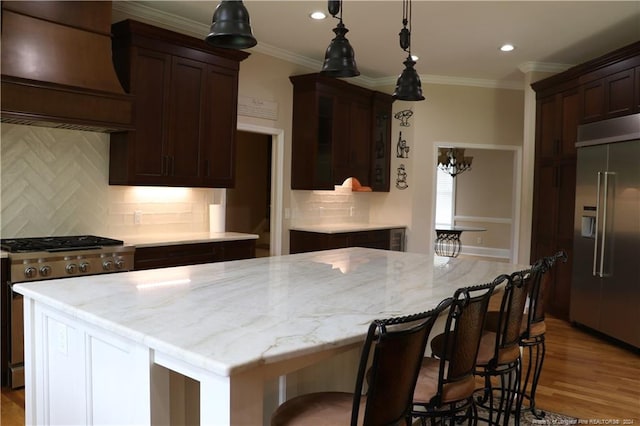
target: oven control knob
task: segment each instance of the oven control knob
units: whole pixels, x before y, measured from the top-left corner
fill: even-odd
[[[81,262],[79,266],[79,270],[81,273],[85,273],[89,272],[90,268],[90,264],[87,262]]]
[[[125,267],[125,263],[123,259],[118,259],[115,261],[115,265],[116,269],[120,270],[124,268]]]
[[[106,271],[110,271],[112,270],[114,265],[113,261],[109,260],[107,260],[103,262],[103,269]]]
[[[69,263],[71,264],[67,264],[65,269],[68,274],[74,274],[77,272],[78,268],[77,264],[73,263]]]
[[[45,265],[40,268],[40,275],[44,277],[47,277],[51,275],[52,270],[51,266],[47,265]]]
[[[31,266],[30,266],[26,268],[24,272],[25,278],[30,279],[36,277],[36,276],[38,272],[36,268]]]

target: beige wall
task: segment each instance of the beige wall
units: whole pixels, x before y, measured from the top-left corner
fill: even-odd
[[[484,228],[486,232],[464,232],[461,237],[463,246],[467,246],[505,250],[509,250],[511,246],[512,227],[515,221],[513,216],[514,190],[514,175],[515,151],[480,149],[466,149],[465,156],[473,156],[472,169],[456,177],[456,197],[455,224],[465,226]]]
[[[394,111],[411,108],[413,112],[409,144],[411,148],[408,169],[410,187],[401,194],[394,187],[389,194],[373,194],[371,210],[376,210],[375,217],[380,220],[398,216],[409,219],[409,229],[407,235],[407,249],[414,252],[429,253],[433,251],[433,241],[435,237],[433,229],[435,179],[437,146],[463,144],[522,146],[523,132],[523,91],[448,85],[423,84],[423,90],[426,100],[419,102],[394,102]],[[398,136],[398,125],[394,122],[392,141]],[[392,161],[392,176],[394,169]]]

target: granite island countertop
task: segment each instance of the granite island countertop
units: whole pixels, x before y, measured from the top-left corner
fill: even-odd
[[[491,281],[498,275],[523,269],[527,266],[490,261],[444,258],[418,254],[359,248],[349,248],[317,252],[179,267],[60,279],[14,285],[14,291],[68,315],[201,368],[226,376],[264,364],[274,363],[325,349],[353,344],[362,340],[372,320],[424,311],[435,307],[441,300],[452,295],[456,288]]]

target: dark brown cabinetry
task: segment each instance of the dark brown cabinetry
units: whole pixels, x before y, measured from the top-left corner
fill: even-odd
[[[235,260],[246,259],[255,257],[255,239],[245,240],[169,245],[136,248],[134,263],[134,270],[152,269],[166,267],[190,265]]]
[[[536,144],[532,231],[531,262],[562,249],[568,252],[568,262],[559,264],[552,270],[545,298],[547,312],[567,320],[569,316],[573,239],[576,172],[576,152],[577,128],[579,124],[611,118],[640,111],[640,74],[638,70],[640,63],[640,43],[636,43],[533,84],[537,99],[536,120]]]
[[[2,338],[0,340],[0,372],[1,376],[0,383],[2,387],[7,386],[9,381],[9,374],[8,370],[9,360],[9,339],[6,337],[11,335],[9,315],[10,307],[10,301],[9,280],[10,265],[7,258],[1,258],[0,281],[0,322]]]
[[[294,86],[292,161],[292,189],[332,189],[349,177],[356,177],[363,186],[370,186],[375,191],[389,191],[389,171],[391,128],[391,111],[393,98],[389,95],[373,91],[332,78],[322,77],[318,73],[289,77]]]
[[[360,247],[399,251],[404,251],[404,228],[393,228],[391,229],[386,229],[366,231],[335,233],[323,233],[293,230],[290,231],[290,254],[332,249],[352,247]]]
[[[113,54],[117,73],[125,89],[135,96],[134,119],[135,131],[111,134],[109,184],[203,187],[232,187],[234,182],[235,143],[238,76],[239,62],[249,54],[232,50],[211,48],[202,41],[134,21],[128,20],[113,25]]]

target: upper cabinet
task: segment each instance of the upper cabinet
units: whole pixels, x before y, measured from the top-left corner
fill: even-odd
[[[348,177],[356,177],[363,186],[369,186],[375,191],[389,191],[389,173],[391,130],[391,118],[393,98],[389,95],[373,91],[332,78],[324,77],[318,74],[310,74],[289,77],[294,86],[291,181],[292,189],[316,190],[321,189],[333,190],[335,185],[339,185]]]
[[[239,62],[247,57],[247,53],[234,50],[212,48],[203,41],[134,21],[128,20],[113,25],[113,55],[117,74],[126,90],[135,96],[134,119],[135,131],[111,134],[109,183],[119,185],[149,185],[203,187],[234,187],[234,175],[237,97]]]

